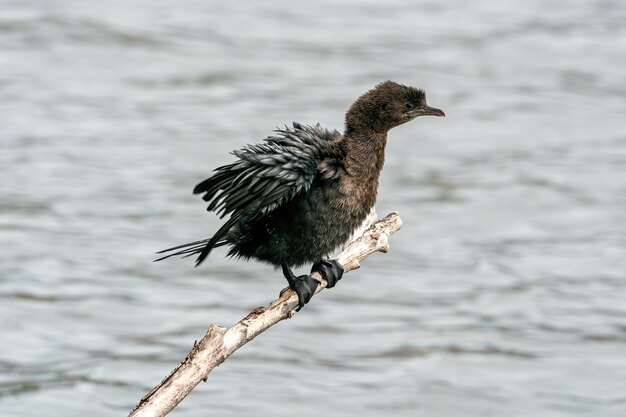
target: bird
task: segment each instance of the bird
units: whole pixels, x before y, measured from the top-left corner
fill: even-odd
[[[186,257],[197,255],[196,266],[201,264],[216,247],[229,246],[228,256],[246,260],[253,259],[280,268],[290,287],[298,296],[298,310],[307,304],[316,290],[318,282],[310,276],[317,271],[327,281],[327,288],[333,288],[343,275],[343,267],[337,262],[326,257],[346,241],[370,213],[376,201],[380,174],[384,164],[388,130],[423,116],[446,116],[442,110],[428,106],[424,90],[387,80],[380,83],[360,96],[346,111],[344,133],[324,128],[320,124],[310,125],[297,123],[277,129],[260,143],[250,144],[232,152],[236,161],[214,169],[212,175],[195,186],[193,194],[202,194],[208,210],[228,220],[209,238],[188,243],[157,252],[162,255],[157,261],[174,256]],[[311,274],[296,276],[291,269],[312,263]]]

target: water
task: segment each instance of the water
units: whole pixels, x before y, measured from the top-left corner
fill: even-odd
[[[426,88],[431,105],[445,109],[447,118],[420,120],[391,131],[377,212],[400,211],[406,226],[391,239],[390,253],[374,255],[332,291],[325,292],[291,321],[279,324],[231,357],[171,415],[182,416],[603,416],[626,416],[626,76],[626,5],[621,1],[437,2],[318,2],[118,1],[4,1],[0,13],[0,173],[3,181],[0,205],[0,416],[122,416],[186,354],[212,321],[227,326],[274,298],[285,283],[279,273],[261,264],[228,261],[219,250],[201,268],[193,269],[191,260],[151,263],[155,250],[209,235],[220,223],[190,190],[215,167],[231,160],[226,152],[266,136],[276,126],[294,120],[341,128],[345,109],[360,94],[385,78]]]

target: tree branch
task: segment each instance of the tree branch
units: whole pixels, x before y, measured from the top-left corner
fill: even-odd
[[[179,402],[183,400],[200,381],[206,381],[208,374],[225,360],[235,351],[278,322],[293,316],[298,305],[298,297],[291,289],[286,288],[281,291],[279,298],[266,307],[258,307],[231,328],[225,328],[212,323],[206,334],[199,342],[195,342],[193,347],[183,362],[177,367],[158,385],[145,395],[130,413],[128,417],[162,417],[169,413]],[[402,222],[398,214],[394,212],[373,224],[358,238],[346,246],[336,259],[343,267],[345,272],[359,268],[361,261],[375,251],[388,252],[388,237],[401,228]],[[315,293],[321,292],[327,284],[317,272],[311,276],[320,282]]]

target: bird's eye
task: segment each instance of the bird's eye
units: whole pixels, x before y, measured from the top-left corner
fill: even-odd
[[[408,102],[406,104],[405,102],[405,107],[408,111],[409,110],[413,109],[414,105],[412,103]]]

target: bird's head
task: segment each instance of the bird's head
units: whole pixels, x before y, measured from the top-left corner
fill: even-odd
[[[446,116],[442,110],[428,106],[426,102],[426,96],[423,90],[389,81],[384,81],[358,98],[349,109],[346,115],[346,127],[348,131],[367,129],[383,134],[392,128],[410,121],[419,116]]]

